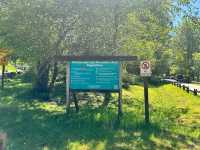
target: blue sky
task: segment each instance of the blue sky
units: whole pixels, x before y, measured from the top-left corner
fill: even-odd
[[[200,17],[200,0],[196,0],[196,2],[194,6],[195,6],[196,9],[197,7],[198,14]],[[178,16],[175,18],[174,25],[176,26],[181,22],[181,18],[182,17]]]
[[[200,0],[197,0],[196,4],[195,5],[198,9],[199,17],[200,15]]]
[[[199,9],[200,7],[200,0],[198,0],[196,4],[198,7]]]

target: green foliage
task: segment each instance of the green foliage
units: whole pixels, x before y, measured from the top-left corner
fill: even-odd
[[[191,64],[182,54],[182,50],[187,49],[187,41],[192,40],[195,47],[189,51],[197,50],[196,45],[198,45],[196,38],[198,34],[196,27],[199,23],[195,23],[195,26],[188,23],[180,27],[181,29],[175,35],[172,24],[175,15],[180,14],[175,9],[192,5],[192,1],[186,1],[178,0],[174,1],[168,0],[152,0],[148,1],[144,0],[138,1],[135,0],[131,1],[127,0],[97,1],[85,0],[84,2],[77,0],[48,0],[44,1],[40,0],[8,0],[6,3],[2,2],[0,6],[0,46],[5,47],[12,48],[14,52],[12,58],[15,61],[19,59],[25,63],[29,64],[33,71],[36,80],[33,84],[39,87],[48,87],[53,77],[54,64],[51,59],[56,55],[70,54],[79,55],[137,55],[140,60],[147,59],[151,60],[153,68],[153,74],[157,75],[170,74],[170,67],[177,62],[176,71],[173,67],[171,72],[190,72],[181,68],[180,65]],[[196,33],[194,37],[182,39],[186,25],[188,28],[188,33]],[[42,77],[46,83],[42,85],[41,81],[37,81]],[[173,37],[175,43],[172,47],[172,41]],[[180,55],[177,59],[173,54]]]
[[[1,10],[0,19],[0,36],[2,32],[0,43],[6,47],[14,49],[13,59],[19,59],[30,65],[33,70],[35,80],[33,84],[37,91],[48,91],[48,85],[51,81],[54,68],[53,57],[57,55],[70,54],[80,55],[81,54],[93,55],[97,54],[102,55],[110,55],[119,52],[118,39],[118,28],[122,23],[120,19],[125,16],[124,8],[128,6],[127,2],[105,1],[92,1],[88,0],[83,2],[78,0],[69,0],[65,1],[61,0],[50,0],[46,1],[38,0],[34,1],[30,0],[10,0],[4,5],[0,6]],[[59,75],[55,73],[56,78]]]
[[[191,18],[193,17],[187,17],[185,18],[184,18],[182,23],[181,26],[177,28],[176,35],[174,38],[174,45],[173,43],[174,50],[173,50],[175,55],[176,53],[176,57],[174,60],[174,64],[172,68],[172,72],[180,73],[194,78],[194,76],[198,76],[195,70],[196,66],[196,60],[195,60],[198,56],[198,55],[200,48],[199,46],[200,42],[200,26],[196,25],[196,22]],[[176,68],[176,71],[173,69]]]
[[[198,17],[193,16],[194,11],[185,13],[182,23],[178,29],[174,31],[173,21],[176,16],[183,13],[182,8],[184,5],[184,8],[192,6],[193,2],[188,0],[187,1],[179,0],[174,1],[170,0],[139,0],[141,1],[133,0],[112,0],[108,1],[104,0],[100,1],[84,0],[84,2],[79,0],[25,0],[9,0],[0,4],[0,46],[13,49],[13,55],[11,58],[15,61],[19,60],[29,65],[33,72],[33,87],[38,92],[45,92],[47,93],[53,89],[56,80],[63,70],[59,70],[60,66],[53,61],[53,57],[57,55],[64,55],[68,54],[73,55],[135,55],[139,58],[138,62],[134,63],[133,70],[128,72],[138,75],[139,71],[137,66],[140,60],[148,59],[151,60],[154,75],[157,76],[181,73],[183,73],[188,76],[191,74],[198,74],[192,72],[193,66],[192,54],[199,51],[199,25]],[[185,68],[182,67],[184,64]]]
[[[136,55],[139,57],[139,60],[143,60],[146,59],[151,60],[152,64],[153,71],[155,75],[161,75],[169,72],[169,68],[172,62],[171,59],[172,54],[172,50],[169,45],[171,37],[170,33],[171,31],[171,23],[172,18],[171,14],[173,11],[173,6],[171,1],[156,1],[152,2],[152,1],[148,2],[140,1],[140,6],[136,8],[131,12],[127,16],[127,25],[123,28],[121,37],[122,36],[123,40],[122,45],[123,51],[129,54]]]
[[[200,65],[200,53],[197,52],[193,54],[193,59],[194,63],[193,70],[197,78],[197,82],[198,81],[200,80],[200,69],[199,71]]]

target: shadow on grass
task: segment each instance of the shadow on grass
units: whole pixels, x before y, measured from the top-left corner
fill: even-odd
[[[30,99],[29,94],[30,88],[28,84],[22,84],[20,80],[9,85],[3,92],[1,90],[0,115],[0,131],[6,132],[8,135],[8,149],[15,150],[39,150],[45,146],[52,150],[60,150],[71,149],[74,145],[76,146],[87,145],[91,149],[99,149],[99,142],[103,145],[103,149],[170,149],[187,148],[191,149],[196,147],[194,146],[199,144],[197,140],[188,136],[175,133],[161,127],[159,123],[147,126],[143,124],[143,119],[142,115],[135,112],[125,112],[124,116],[121,121],[121,125],[117,128],[115,128],[117,108],[107,109],[82,107],[80,112],[78,114],[72,113],[68,116],[64,113],[64,109],[57,110],[57,108],[51,109],[46,109],[40,106],[46,104],[50,107],[47,103],[43,103],[36,101]],[[170,117],[174,113],[169,113],[170,116],[165,117]]]
[[[71,143],[79,142],[82,144],[90,144],[95,150],[99,142],[105,141],[104,149],[133,149],[131,148],[139,149],[167,149],[172,147],[177,148],[181,145],[183,145],[187,148],[194,148],[194,144],[198,144],[198,141],[190,137],[178,134],[175,134],[165,130],[162,130],[158,125],[154,125],[146,126],[142,123],[134,122],[133,126],[128,125],[130,128],[124,128],[123,124],[116,129],[113,128],[113,124],[115,121],[115,115],[112,113],[107,116],[103,113],[103,110],[97,109],[92,110],[88,109],[83,110],[78,114],[72,114],[69,116],[67,116],[63,113],[56,113],[44,111],[40,109],[36,108],[29,110],[9,107],[9,108],[4,107],[0,109],[0,116],[1,114],[0,123],[0,129],[8,134],[9,141],[8,145],[9,149],[21,150],[34,149],[34,150],[41,149],[45,145],[51,149],[68,149]],[[165,141],[161,143],[161,141]]]

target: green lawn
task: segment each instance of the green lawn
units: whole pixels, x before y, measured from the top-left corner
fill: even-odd
[[[6,66],[6,70],[9,72],[16,72],[16,68],[11,64],[10,63]],[[0,75],[2,72],[2,66],[0,64]]]
[[[81,107],[80,113],[77,114],[73,111],[66,117],[63,106],[52,102],[42,102],[35,99],[32,95],[30,90],[31,86],[29,83],[25,83],[20,79],[16,79],[8,82],[5,90],[0,92],[0,132],[9,134],[7,144],[8,150],[39,150],[43,149],[48,150],[102,150],[106,149],[121,150],[132,150],[148,149],[152,150],[157,149],[200,149],[200,97],[196,97],[181,90],[171,85],[165,85],[156,87],[152,86],[150,89],[150,98],[151,124],[150,126],[145,126],[143,122],[144,117],[143,102],[143,88],[140,86],[132,86],[130,90],[124,90],[123,93],[123,106],[124,114],[120,126],[116,126],[116,114],[117,116],[116,102],[115,97],[107,109],[100,108],[101,102],[101,98],[92,97],[95,99],[82,106]]]

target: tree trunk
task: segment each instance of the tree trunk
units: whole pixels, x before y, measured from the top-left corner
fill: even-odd
[[[34,90],[38,96],[44,100],[47,100],[45,101],[49,100],[49,89],[48,85],[49,77],[49,70],[50,68],[48,63],[46,62],[41,62],[43,63],[38,63],[37,69],[36,78],[34,85]]]
[[[58,73],[58,64],[56,63],[54,63],[53,72],[50,85],[49,86],[49,91],[51,92],[53,90],[55,83]]]

